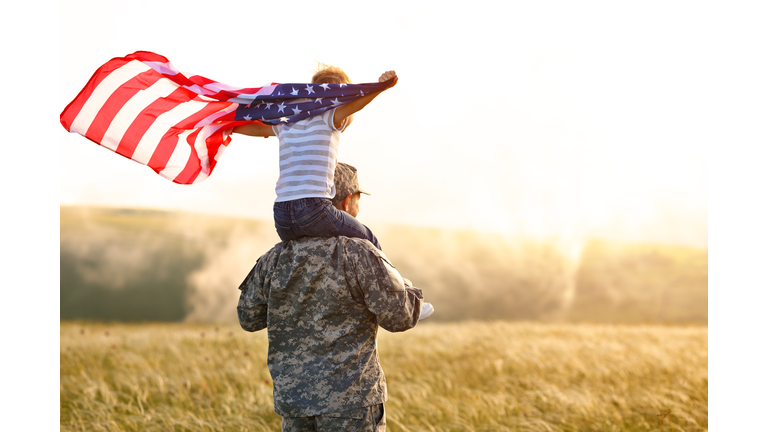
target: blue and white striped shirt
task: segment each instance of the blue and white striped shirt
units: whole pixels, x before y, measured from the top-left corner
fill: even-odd
[[[312,197],[333,198],[336,193],[334,182],[334,173],[337,161],[340,134],[346,124],[337,130],[334,126],[333,120],[335,108],[320,115],[307,118],[294,123],[289,123],[274,125],[273,129],[279,140],[279,163],[280,175],[276,185],[277,202],[281,202]]]

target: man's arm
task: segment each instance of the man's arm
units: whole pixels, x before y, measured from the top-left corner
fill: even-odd
[[[346,104],[337,107],[334,116],[334,124],[337,129],[341,127],[344,119],[361,110],[377,96],[378,96],[382,91],[370,94]],[[392,79],[392,83],[385,89],[383,91],[396,85],[398,79],[395,71],[388,71],[379,76],[379,82],[384,82]],[[348,122],[347,128],[351,122],[351,118]]]
[[[253,121],[253,122],[243,125],[238,126],[233,129],[233,132],[246,135],[253,136],[259,136],[264,137],[271,136],[275,136],[274,129],[273,131],[272,126],[265,124],[259,121]]]
[[[357,242],[353,240],[349,242],[344,254],[354,270],[355,283],[362,294],[363,300],[370,311],[376,315],[378,324],[383,328],[391,332],[398,332],[408,330],[414,327],[418,322],[423,302],[423,297],[420,289],[407,286],[402,277],[383,253],[374,247],[370,242],[364,241]]]
[[[272,250],[258,259],[257,262],[241,284],[239,288],[241,292],[237,308],[238,316],[241,327],[245,330],[252,332],[264,329],[267,325],[267,300],[264,294],[264,286],[266,270],[266,266],[273,251]]]

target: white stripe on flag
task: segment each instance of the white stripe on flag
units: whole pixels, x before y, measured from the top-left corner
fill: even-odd
[[[267,85],[269,86],[264,86],[259,89],[256,94],[258,96],[267,95],[271,95],[275,89],[277,85]]]
[[[179,87],[170,80],[165,78],[161,78],[148,88],[138,92],[125,104],[115,116],[110,125],[102,140],[101,145],[115,151],[125,132],[142,111],[158,99],[169,95]]]
[[[145,61],[145,63],[158,72],[163,75],[174,76],[180,72],[169,62],[159,62]]]
[[[204,102],[189,101],[180,104],[169,111],[160,114],[142,137],[131,158],[132,159],[143,164],[147,164],[152,156],[158,144],[169,130],[178,123],[205,108],[208,104]]]
[[[226,146],[222,144],[223,145],[220,145],[215,156],[214,155],[214,160],[216,160],[218,162],[223,153],[226,148]]]
[[[100,83],[89,98],[85,103],[72,124],[70,131],[85,135],[95,117],[108,98],[123,84],[137,75],[151,69],[140,61],[132,60],[111,73]]]
[[[196,84],[192,84],[194,85],[188,85],[182,86],[185,88],[197,94],[202,95],[212,95],[217,93],[213,92],[207,89]]]
[[[165,178],[173,181],[184,169],[191,153],[191,149],[186,140],[189,135],[195,131],[193,130],[184,130],[179,136],[174,150],[165,167],[159,174]]]

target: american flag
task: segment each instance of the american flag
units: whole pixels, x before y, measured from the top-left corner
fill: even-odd
[[[193,184],[208,178],[230,142],[233,128],[254,121],[270,124],[289,123],[317,115],[370,93],[384,90],[389,83],[347,84],[273,84],[254,88],[233,87],[196,75],[188,77],[181,73],[163,56],[148,51],[139,51],[124,57],[114,58],[98,69],[73,101],[67,105],[60,117],[61,123],[67,131],[80,134],[92,141],[130,159],[148,166],[162,176],[179,184]]]

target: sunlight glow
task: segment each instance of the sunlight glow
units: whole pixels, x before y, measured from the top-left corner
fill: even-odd
[[[125,28],[132,18],[152,21],[158,19],[137,15],[137,8],[85,0],[62,12],[62,107],[72,99],[95,69],[108,59],[145,48],[167,56],[177,68],[236,86],[256,86],[271,82],[307,82],[318,61],[342,67],[355,82],[372,82],[385,70],[396,69],[401,82],[356,115],[355,123],[342,137],[340,159],[359,168],[362,181],[375,195],[364,200],[361,218],[374,222],[465,228],[506,234],[522,232],[535,235],[570,233],[622,237],[652,234],[653,239],[707,245],[707,157],[695,119],[707,108],[700,103],[706,77],[700,71],[710,61],[699,44],[709,40],[697,24],[680,33],[678,18],[690,12],[674,5],[643,6],[602,2],[577,5],[562,2],[555,13],[545,4],[514,5],[506,14],[488,14],[464,8],[433,9],[415,5],[406,14],[395,7],[375,10],[379,20],[358,20],[360,11],[340,7],[327,16],[344,23],[350,37],[341,49],[334,43],[307,43],[305,34],[287,31],[269,20],[259,21],[259,34],[280,34],[280,46],[296,48],[284,55],[278,50],[223,45],[181,26],[164,24],[152,32],[136,32]],[[81,137],[61,132],[61,204],[155,207],[233,215],[270,220],[277,171],[276,140],[235,136],[211,178],[191,187],[171,184],[140,165],[104,151]],[[298,13],[291,27],[316,28],[317,18]],[[75,19],[83,11],[100,16],[124,16],[120,21]],[[180,13],[163,3],[155,5],[157,16]],[[684,237],[675,233],[682,217],[692,229]],[[456,24],[471,22],[473,17],[483,24],[458,32]],[[104,36],[93,40],[94,31]]]

